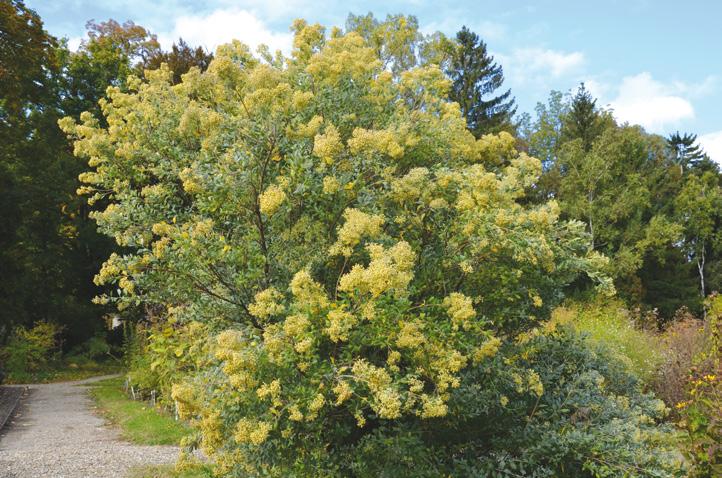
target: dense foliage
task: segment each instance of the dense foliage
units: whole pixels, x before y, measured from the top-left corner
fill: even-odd
[[[77,117],[85,110],[99,115],[98,102],[109,85],[125,88],[125,80],[132,71],[141,72],[143,63],[152,64],[159,57],[172,63],[180,74],[192,66],[194,61],[207,62],[207,58],[183,43],[168,53],[163,52],[154,36],[142,27],[129,22],[122,24],[112,21],[88,24],[88,37],[75,52],[68,51],[64,41],[59,41],[44,31],[40,17],[20,0],[0,0],[0,214],[3,218],[0,233],[0,346],[6,343],[17,326],[31,328],[37,323],[48,321],[61,326],[65,352],[95,336],[104,334],[104,323],[100,318],[107,310],[90,302],[101,290],[92,283],[92,278],[113,248],[112,241],[97,232],[95,224],[88,216],[90,208],[75,192],[79,185],[78,176],[85,166],[72,155],[72,148],[57,124],[58,119],[67,115]]]
[[[638,126],[617,123],[610,112],[598,107],[590,93],[582,85],[572,97],[554,91],[546,104],[538,104],[534,122],[529,116],[522,117],[520,130],[529,153],[542,159],[544,171],[534,190],[538,202],[553,198],[558,199],[562,218],[583,221],[590,236],[589,247],[611,258],[607,273],[614,279],[617,289],[630,307],[657,309],[661,325],[673,318],[676,311],[683,306],[701,316],[704,297],[719,288],[721,207],[722,203],[722,179],[717,164],[701,153],[692,136],[676,134],[667,139],[647,133]],[[577,282],[574,289],[584,291],[588,285]]]
[[[200,444],[223,476],[394,476],[412,469],[415,476],[528,473],[537,476],[612,476],[622,470],[636,476],[674,476],[681,469],[666,432],[655,423],[666,412],[663,403],[638,393],[632,376],[588,351],[570,332],[538,330],[562,298],[562,288],[583,276],[608,293],[613,289],[601,270],[607,262],[589,247],[583,223],[560,220],[556,201],[531,204],[524,197],[541,173],[541,162],[514,148],[514,138],[505,133],[474,139],[457,104],[447,101],[450,82],[435,64],[388,70],[374,45],[356,32],[325,34],[323,27],[296,21],[293,56],[257,59],[239,42],[220,47],[205,73],[193,68],[176,86],[167,67],[129,81],[129,93],[113,87],[102,104],[106,124],[85,113],[80,124],[66,118],[61,125],[75,139],[75,153],[88,159],[92,170],[82,176],[100,228],[128,252],[111,255],[96,278],[97,284],[116,284],[118,292],[98,298],[125,307],[144,304],[170,325],[156,331],[145,346],[157,369],[173,362],[179,344],[193,349],[184,379],[171,388],[183,415],[196,421]]]

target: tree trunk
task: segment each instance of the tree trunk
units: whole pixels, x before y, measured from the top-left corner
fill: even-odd
[[[697,259],[697,266],[699,274],[700,279],[700,283],[701,293],[703,304],[702,310],[703,316],[703,320],[706,320],[706,307],[704,306],[705,294],[705,283],[704,272],[705,258],[704,247],[703,247],[700,255]]]
[[[704,274],[705,256],[704,249],[703,247],[701,254],[697,259],[697,266],[699,274],[700,279],[701,295],[704,300],[705,296],[705,281]]]

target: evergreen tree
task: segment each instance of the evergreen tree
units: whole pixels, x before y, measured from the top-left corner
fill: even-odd
[[[213,58],[213,54],[205,50],[200,46],[195,48],[190,47],[181,37],[177,43],[173,44],[171,50],[166,52],[159,49],[152,53],[143,63],[143,68],[151,70],[159,68],[165,62],[173,73],[173,83],[176,84],[180,83],[182,75],[186,73],[193,67],[198,67],[201,71],[205,71]]]
[[[569,111],[564,122],[564,134],[568,140],[579,138],[582,142],[582,148],[585,152],[589,152],[592,148],[594,140],[600,135],[604,128],[601,115],[596,105],[596,101],[591,94],[582,82],[577,92],[573,97],[571,102]]]
[[[468,127],[476,137],[489,133],[514,130],[512,118],[516,111],[515,101],[510,90],[498,95],[492,96],[502,86],[504,79],[502,67],[494,61],[494,57],[488,54],[486,43],[464,26],[456,35],[456,44],[452,50],[450,65],[447,69],[447,74],[453,82],[449,99],[458,102],[467,121]]]
[[[695,166],[706,157],[700,145],[696,143],[697,139],[697,135],[686,133],[682,135],[678,131],[667,138],[667,144],[671,159],[679,168],[681,175],[687,169]]]

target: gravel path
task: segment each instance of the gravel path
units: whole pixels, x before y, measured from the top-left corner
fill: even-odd
[[[171,446],[140,446],[121,441],[117,431],[106,426],[103,419],[92,413],[93,404],[83,385],[107,377],[97,377],[88,380],[50,384],[30,385],[15,414],[0,434],[0,478],[123,478],[131,466],[170,463],[176,462],[179,448]]]

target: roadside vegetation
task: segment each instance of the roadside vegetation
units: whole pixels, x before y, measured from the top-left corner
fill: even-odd
[[[100,413],[112,423],[120,428],[124,439],[133,443],[141,445],[179,445],[182,438],[190,434],[190,429],[184,422],[175,420],[173,416],[157,407],[152,406],[149,402],[132,400],[123,389],[124,377],[117,377],[90,384],[90,393],[94,400]]]
[[[39,383],[78,380],[94,376],[120,373],[123,369],[121,350],[112,350],[104,338],[94,337],[74,348],[64,355],[61,352],[61,328],[55,323],[41,321],[29,328],[19,326],[15,328],[6,345],[0,348],[0,365],[5,376],[4,381],[9,384],[18,383]]]

